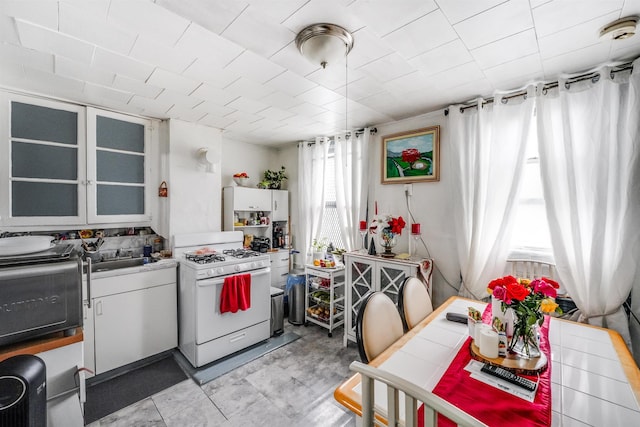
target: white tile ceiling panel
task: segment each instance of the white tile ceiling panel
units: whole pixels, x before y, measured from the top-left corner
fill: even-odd
[[[196,98],[206,100],[216,105],[223,106],[227,104],[241,95],[232,94],[205,83],[201,85],[192,92],[191,95]]]
[[[103,99],[112,100],[116,101],[120,103],[125,104],[130,100],[133,95],[132,93],[118,90],[100,85],[86,83],[83,90],[84,94],[98,101]],[[94,102],[92,104],[101,105],[101,102]]]
[[[48,0],[36,1],[14,0],[2,0],[0,3],[0,14],[19,19],[54,30],[58,30],[58,2]]]
[[[625,0],[623,8],[622,7],[621,17],[625,17],[631,15],[640,15],[640,0]]]
[[[185,52],[156,42],[156,41],[141,36],[138,37],[130,54],[130,56],[140,61],[147,63],[151,65],[155,65],[178,74],[182,73],[189,65],[195,61],[196,56]]]
[[[347,59],[349,69],[356,69],[368,63],[381,58],[392,53],[393,51],[392,47],[378,35],[371,31],[369,27],[365,27],[353,33],[354,41],[354,45]]]
[[[623,42],[619,44],[617,42],[612,44],[612,49],[610,55],[610,59],[614,61],[630,61],[638,57],[637,53],[640,49],[640,40],[635,40],[635,43],[631,43],[627,44]]]
[[[235,111],[225,116],[225,117],[234,119],[235,120],[239,122],[250,123],[251,123],[255,122],[263,118],[258,115],[244,112],[235,110],[237,111]]]
[[[266,58],[270,57],[295,39],[296,34],[289,29],[280,25],[280,21],[268,15],[264,15],[261,10],[255,10],[250,7],[242,12],[223,32],[222,36],[240,45],[245,47],[253,52]],[[246,28],[253,28],[259,31],[247,31]]]
[[[226,69],[218,68],[215,61],[209,63],[209,58],[199,57],[181,74],[184,76],[199,81],[204,82],[221,89],[226,87],[239,78],[239,76],[234,72]]]
[[[61,1],[60,6],[59,31],[74,37],[90,42],[108,50],[116,51],[125,55],[129,53],[136,39],[136,34],[130,31],[126,32],[117,27],[106,22],[106,16],[102,16],[98,17],[91,14],[87,14],[85,10],[79,8],[75,5],[70,5]]]
[[[0,40],[5,44],[9,44],[19,46],[20,42],[16,27],[14,18],[0,14]]]
[[[533,54],[538,52],[538,43],[534,29],[530,29],[519,33],[480,47],[471,51],[471,54],[481,69],[490,68],[515,59]]]
[[[257,113],[268,108],[267,104],[244,97],[240,97],[225,105],[231,108],[236,109],[240,111],[248,113],[253,114]]]
[[[282,24],[296,34],[304,28],[315,23],[332,23],[341,26],[349,31],[353,32],[365,26],[359,18],[357,14],[349,13],[345,7],[335,0],[310,0],[283,22]]]
[[[0,62],[0,86],[10,87],[22,84],[25,79],[25,74],[23,66],[16,62],[8,61]]]
[[[358,69],[358,70],[379,81],[382,83],[416,71],[402,56],[397,53],[393,53],[363,66]]]
[[[220,117],[225,116],[235,111],[233,108],[228,107],[217,104],[211,101],[207,100],[198,105],[193,108],[196,111],[201,111],[208,114],[220,116]]]
[[[247,2],[239,0],[216,0],[215,2],[198,0],[156,0],[156,4],[165,8],[180,16],[197,23],[203,27],[215,33],[219,34],[248,6]]]
[[[387,42],[406,59],[412,58],[429,50],[442,45],[457,38],[457,34],[450,25],[441,11],[436,10],[384,36],[383,40]]]
[[[111,86],[115,77],[114,73],[97,68],[68,59],[60,56],[56,56],[54,61],[55,73],[62,76],[74,79],[98,84],[104,86]]]
[[[267,95],[260,99],[260,101],[278,108],[282,109],[287,110],[303,103],[304,101],[294,97],[282,92],[274,92]]]
[[[72,37],[38,26],[16,19],[16,23],[21,43],[25,47],[43,52],[64,56],[82,63],[90,64],[94,49],[93,45]]]
[[[288,110],[303,116],[312,117],[327,111],[326,108],[321,107],[307,102],[305,102]]]
[[[108,18],[108,22],[115,22],[123,28],[135,29],[136,32],[145,37],[153,39],[158,43],[170,47],[174,46],[180,37],[185,31],[188,26],[190,21],[180,17],[148,0],[113,0],[109,9]]]
[[[498,5],[505,2],[507,0],[477,0],[471,1],[453,0],[436,0],[440,8],[451,24],[455,24]]]
[[[51,93],[56,97],[71,99],[82,93],[85,83],[72,79],[29,68],[25,68],[25,79],[28,85],[28,89],[38,92],[45,93]]]
[[[296,98],[303,101],[320,106],[327,103],[332,102],[341,97],[337,94],[335,92],[320,86],[314,88],[297,96]]]
[[[360,71],[345,68],[345,63],[339,66],[329,67],[325,69],[319,69],[307,76],[309,80],[331,90],[337,91],[336,90],[345,86],[346,82],[351,83],[364,77],[364,74]]]
[[[173,103],[169,103],[155,99],[151,99],[142,97],[135,94],[128,103],[135,108],[140,108],[147,113],[156,118],[167,118],[166,112],[173,106]]]
[[[357,0],[347,7],[350,12],[360,17],[360,20],[372,31],[380,37],[384,36],[393,31],[435,10],[437,6],[434,1],[416,0],[390,1],[386,0]]]
[[[286,71],[265,83],[267,86],[292,96],[296,96],[313,88],[317,85],[316,84],[290,71]]]
[[[431,89],[438,85],[436,80],[427,78],[421,71],[416,71],[412,73],[389,81],[382,84],[383,87],[387,92],[402,95],[416,90]]]
[[[350,84],[347,89],[349,98],[357,101],[365,97],[385,91],[381,83],[372,77],[367,76]]]
[[[181,50],[188,50],[194,56],[212,66],[219,68],[223,68],[240,55],[245,49],[245,48],[214,33],[196,24],[191,24],[178,41],[175,47]]]
[[[232,83],[223,89],[230,95],[236,95],[233,97],[243,96],[254,99],[261,99],[275,91],[271,88],[244,77],[240,77]]]
[[[598,31],[594,28],[598,28],[613,20],[617,19],[617,13],[614,12],[586,23],[580,24],[544,37],[539,38],[539,47],[542,58],[546,59],[597,44],[603,44],[610,45],[610,40],[606,39],[600,39]]]
[[[215,115],[208,114],[200,119],[198,123],[199,123],[214,127],[221,129],[225,129],[229,125],[235,122],[235,119],[226,117],[223,117]]]
[[[120,75],[116,75],[112,86],[116,89],[138,94],[148,98],[156,98],[160,93],[163,89],[159,87],[144,83],[138,80],[129,78],[125,76]]]
[[[268,130],[270,131],[286,126],[284,123],[263,118],[255,122],[254,124],[260,126],[256,129],[257,131],[264,130]]]
[[[305,4],[309,0],[249,0],[250,5],[249,8],[253,13],[257,12],[276,22],[282,22],[290,16],[297,10]]]
[[[107,70],[142,82],[146,81],[155,68],[151,65],[139,61],[130,57],[121,55],[116,53],[99,48],[96,48],[92,63],[91,65],[96,68]]]
[[[541,6],[544,4],[554,1],[555,0],[530,0],[531,8],[533,9]]]
[[[614,20],[620,17],[620,12],[625,0],[583,0],[579,2],[563,1],[555,1],[547,3],[537,8],[532,11],[538,37],[544,37],[567,28],[590,21],[604,15],[607,15],[615,12],[617,17],[611,20]]]
[[[276,122],[280,122],[295,115],[290,111],[285,110],[273,107],[268,108],[259,112],[259,115],[269,120]]]
[[[528,0],[511,0],[454,25],[454,28],[469,49],[473,49],[534,27],[529,6]]]
[[[198,98],[193,96],[188,96],[183,94],[179,92],[173,91],[169,89],[165,89],[155,98],[157,101],[168,104],[176,105],[180,108],[186,108],[191,109],[203,102],[203,99]]]
[[[294,41],[269,58],[269,60],[294,73],[300,76],[305,76],[320,68],[320,64],[314,64],[302,56],[298,50]]]
[[[0,58],[2,58],[1,63],[13,63],[50,73],[54,73],[54,57],[52,54],[39,52],[35,50],[23,49],[17,46],[8,44],[0,44]]]
[[[437,87],[441,90],[448,89],[484,78],[484,75],[475,62],[469,62],[453,69],[432,76]]]
[[[503,81],[508,81],[513,82],[518,81],[518,86],[524,84],[531,75],[535,75],[542,79],[543,77],[543,71],[541,59],[539,55],[536,53],[531,55],[506,63],[490,68],[484,70],[484,73],[488,80],[492,82],[495,85]]]
[[[170,88],[174,91],[181,94],[188,95],[194,91],[200,84],[198,81],[167,71],[161,68],[156,68],[148,79],[146,83],[163,88]]]
[[[428,51],[410,60],[409,63],[415,68],[421,70],[424,76],[427,77],[457,66],[464,64],[473,60],[473,58],[465,46],[460,39],[456,39],[436,48]]]
[[[595,58],[599,60],[595,64],[607,62],[609,56],[610,50],[609,46],[604,44],[597,44],[562,55],[547,59],[542,58],[543,67],[546,79],[555,79],[558,74],[565,73],[579,73],[591,70],[595,68],[592,61]]]
[[[175,105],[169,110],[168,114],[175,117],[177,119],[192,123],[197,122],[201,119],[205,117],[207,113],[193,109],[180,109]]]
[[[225,130],[238,131],[244,132],[242,133],[251,132],[259,128],[259,125],[255,123],[240,121],[236,121],[232,123],[225,127]]]
[[[260,83],[264,83],[269,80],[284,72],[284,68],[250,51],[246,50],[229,64],[225,68],[226,70],[235,72],[239,75]]]

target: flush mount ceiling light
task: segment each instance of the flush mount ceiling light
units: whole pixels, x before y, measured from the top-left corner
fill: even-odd
[[[617,20],[606,25],[600,32],[600,38],[610,38],[614,40],[620,40],[632,37],[635,33],[638,20],[638,16],[630,16]]]
[[[298,33],[295,40],[298,51],[310,61],[325,68],[329,64],[337,63],[347,56],[353,46],[353,38],[350,32],[338,25],[325,23],[321,23],[308,26]]]

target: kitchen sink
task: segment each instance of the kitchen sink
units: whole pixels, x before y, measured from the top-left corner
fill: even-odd
[[[139,257],[137,258],[124,258],[107,260],[93,263],[91,268],[92,272],[110,271],[113,270],[131,267],[143,265],[144,263],[144,258]]]

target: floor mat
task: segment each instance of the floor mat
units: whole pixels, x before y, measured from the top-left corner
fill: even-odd
[[[91,385],[87,389],[87,399],[85,405],[85,425],[90,423],[174,385],[188,378],[176,361],[172,354],[165,358],[103,382]]]
[[[178,361],[182,367],[197,384],[202,385],[215,379],[233,370],[274,350],[292,342],[300,338],[300,336],[292,332],[287,332],[279,336],[272,337],[265,341],[206,365],[196,369],[181,355],[175,355]]]

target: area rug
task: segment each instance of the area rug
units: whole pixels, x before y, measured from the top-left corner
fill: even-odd
[[[239,367],[300,338],[300,336],[292,332],[287,332],[278,336],[272,337],[267,340],[230,355],[224,358],[198,368],[194,368],[182,355],[176,355],[177,361],[192,379],[199,385],[203,385]]]
[[[85,408],[85,425],[100,419],[110,414],[172,386],[188,378],[186,374],[176,362],[174,355],[170,353],[167,357],[123,374],[103,382],[96,383],[87,387]]]

